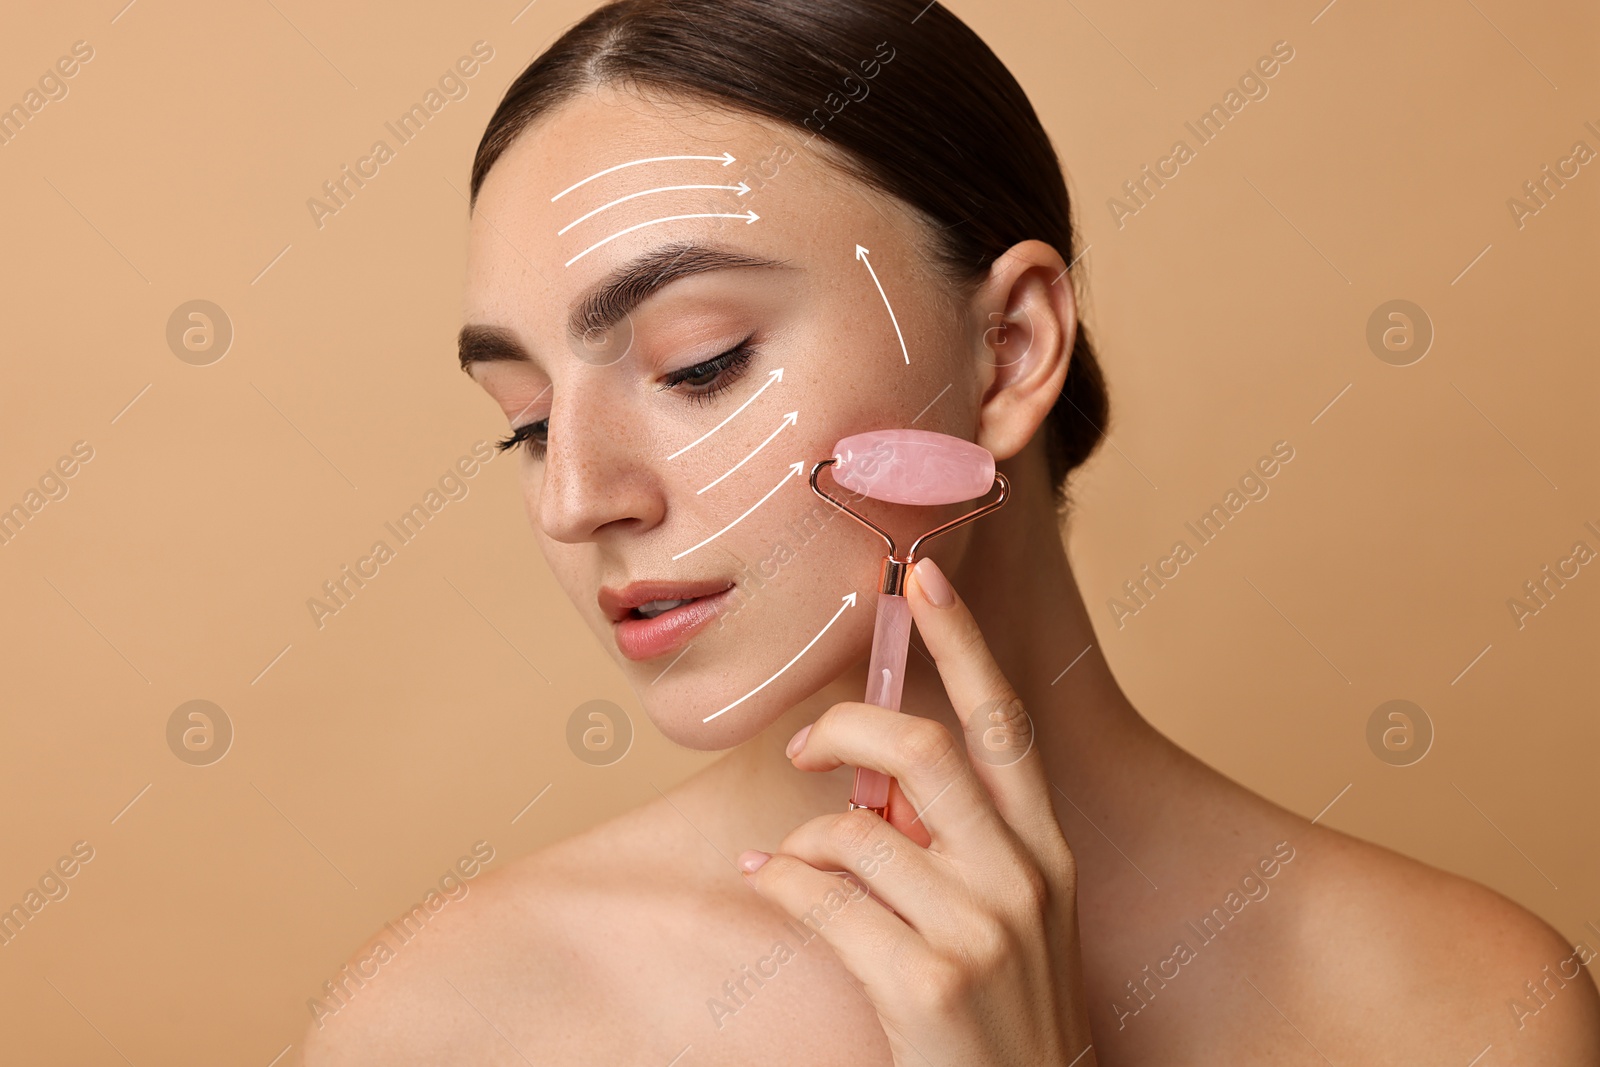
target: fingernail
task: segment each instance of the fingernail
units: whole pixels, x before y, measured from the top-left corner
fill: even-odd
[[[807,724],[796,733],[787,744],[785,752],[787,757],[792,759],[803,749],[805,742],[813,724]]]
[[[931,558],[923,558],[913,568],[919,584],[930,602],[938,607],[947,607],[954,603],[954,592],[948,580]]]
[[[741,853],[738,863],[741,869],[746,873],[755,873],[771,858],[770,854],[757,850],[746,850]]]

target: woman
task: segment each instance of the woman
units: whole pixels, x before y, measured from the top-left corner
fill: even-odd
[[[476,156],[462,364],[509,420],[531,521],[552,572],[630,680],[651,721],[676,743],[727,755],[651,804],[482,878],[472,894],[308,1037],[305,1062],[749,1064],[1600,1063],[1600,1003],[1588,978],[1571,975],[1532,1021],[1506,1008],[1573,951],[1542,921],[1489,890],[1314,824],[1246,791],[1178,749],[1141,720],[1102,660],[1059,535],[1067,477],[1097,446],[1108,404],[1074,301],[1069,203],[1059,164],[1030,104],[997,57],[945,8],[917,0],[622,0],[573,26],[508,89]],[[1004,508],[932,542],[907,587],[918,636],[900,714],[861,703],[883,544],[814,496],[801,475],[851,433],[909,425],[973,440],[993,453],[1013,488]],[[968,507],[934,508],[860,502],[903,545]],[[857,765],[893,775],[900,791],[886,818],[846,806]]]

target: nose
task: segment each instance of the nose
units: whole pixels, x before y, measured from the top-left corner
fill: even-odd
[[[586,390],[581,378],[553,402],[537,512],[538,523],[548,536],[565,544],[599,540],[610,531],[651,528],[661,521],[664,505],[660,481],[654,466],[660,457],[650,455],[649,435],[639,431],[640,420],[628,417],[616,398],[609,398],[600,390]]]

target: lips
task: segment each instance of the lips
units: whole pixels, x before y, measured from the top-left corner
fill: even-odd
[[[632,583],[620,590],[601,588],[597,598],[600,609],[612,623],[617,646],[626,658],[636,661],[648,660],[676,649],[695,633],[716,618],[731,600],[734,583],[726,578],[698,582],[646,581]],[[635,609],[652,601],[688,601],[650,618],[641,617]]]

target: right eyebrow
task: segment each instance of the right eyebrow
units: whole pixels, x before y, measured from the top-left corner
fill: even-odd
[[[657,247],[615,270],[574,303],[568,318],[568,333],[575,338],[610,327],[627,316],[650,296],[677,280],[705,272],[734,269],[793,268],[794,264],[719,246],[682,242]],[[461,329],[458,341],[461,368],[470,373],[471,363],[495,361],[531,361],[531,356],[512,332],[502,327],[470,323]]]
[[[718,270],[789,267],[793,264],[714,244],[679,242],[657,247],[616,269],[574,303],[569,316],[568,331],[574,337],[582,337],[615,325],[656,292],[675,281],[698,274]]]

